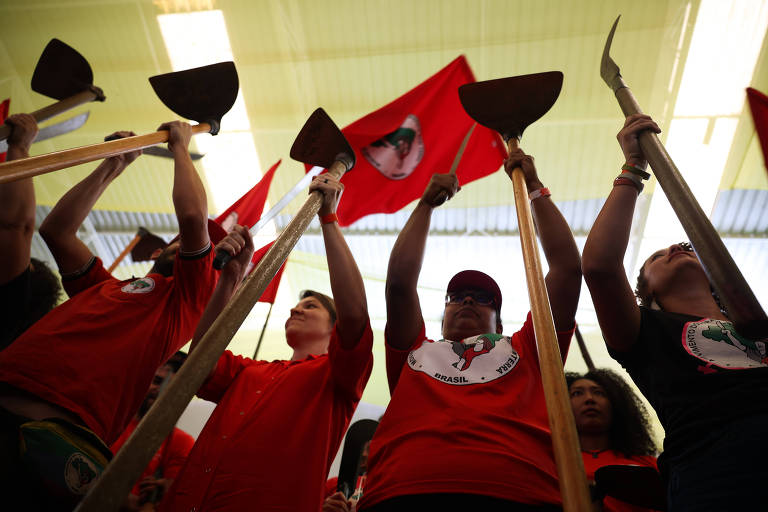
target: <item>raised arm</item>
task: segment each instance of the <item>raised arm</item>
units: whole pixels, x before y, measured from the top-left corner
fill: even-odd
[[[418,336],[423,320],[417,290],[418,280],[422,265],[432,212],[439,204],[438,199],[443,191],[449,199],[460,189],[457,177],[452,174],[434,174],[416,207],[398,236],[391,253],[388,267],[385,292],[387,311],[386,338],[393,348],[404,350],[408,349]]]
[[[623,265],[623,261],[629,239],[634,210],[639,191],[628,181],[628,186],[614,186],[589,233],[583,252],[582,263],[584,277],[590,291],[604,339],[609,347],[621,351],[627,351],[636,340],[640,325],[640,311]],[[637,137],[641,132],[650,129],[659,134],[660,130],[649,116],[638,114],[627,118],[624,126],[617,136],[627,163],[636,167],[645,167],[646,162],[639,145]]]
[[[140,150],[106,159],[88,176],[64,194],[41,224],[39,231],[52,253],[62,274],[72,273],[81,269],[89,262],[93,255],[87,247],[77,236],[77,231],[99,198],[110,183],[122,173],[125,168],[141,154]],[[134,132],[123,131],[112,134],[121,137],[134,136]]]
[[[531,210],[543,251],[549,267],[545,280],[556,331],[566,331],[574,328],[575,316],[581,287],[581,265],[579,253],[568,224],[549,196],[545,193],[531,200]],[[511,176],[512,170],[518,166],[522,168],[529,194],[543,189],[543,185],[538,177],[533,158],[518,149],[510,154],[505,163],[505,171]]]
[[[207,229],[207,199],[205,190],[190,157],[188,149],[191,136],[191,128],[188,123],[177,121],[162,124],[157,130],[169,130],[169,136],[168,148],[174,155],[174,181],[172,197],[178,222],[182,252],[191,253],[204,249],[209,244],[209,237]]]
[[[35,216],[35,196],[32,178],[24,179],[0,185],[0,245],[3,249],[0,253],[0,284],[5,284],[20,274],[29,266],[31,241],[34,232]],[[38,131],[37,123],[30,114],[14,114],[4,121],[13,128],[8,140],[7,161],[29,157],[30,146]]]
[[[334,215],[344,186],[332,176],[324,174],[314,178],[309,188],[310,192],[317,190],[323,193],[323,201],[319,211],[331,285],[337,315],[336,330],[342,348],[349,350],[353,349],[361,338],[368,323],[367,302],[362,277],[350,250],[345,241],[337,222],[327,220],[323,223],[322,218]]]
[[[254,252],[253,242],[246,226],[234,225],[230,233],[217,244],[217,248],[230,254],[232,258],[222,270],[214,291],[199,321],[191,343],[190,352],[195,350],[203,336],[233,296],[243,279]]]

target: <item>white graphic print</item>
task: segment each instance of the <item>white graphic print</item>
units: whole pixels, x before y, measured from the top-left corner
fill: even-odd
[[[509,373],[517,364],[520,358],[519,353],[513,348],[509,337],[496,334],[485,334],[464,339],[461,343],[445,340],[433,342],[425,342],[417,349],[410,352],[408,356],[408,364],[413,370],[422,372],[439,381],[454,385],[466,385],[490,382]]]
[[[766,352],[766,339],[754,341],[740,336],[735,330],[731,322],[713,319],[703,319],[699,321],[686,323],[683,332],[683,345],[689,354],[705,362],[705,366],[714,369],[730,370],[756,368],[768,366],[768,358]]]
[[[387,178],[394,180],[402,180],[411,174],[422,159],[424,154],[424,146],[419,119],[415,115],[409,114],[398,129],[388,134],[363,148],[362,152],[367,161]]]
[[[140,294],[144,293],[148,293],[152,291],[155,286],[155,282],[152,278],[148,277],[144,277],[133,281],[122,287],[121,290],[126,293]]]

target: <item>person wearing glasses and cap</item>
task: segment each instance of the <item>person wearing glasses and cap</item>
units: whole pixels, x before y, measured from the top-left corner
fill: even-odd
[[[390,258],[386,284],[387,322],[385,332],[388,380],[392,397],[371,444],[367,487],[357,510],[384,511],[403,509],[476,510],[558,510],[561,502],[532,323],[530,313],[520,331],[505,337],[500,315],[503,293],[492,277],[475,270],[465,270],[452,277],[447,288],[441,340],[428,340],[416,290],[433,209],[440,204],[440,195],[453,196],[459,189],[457,178],[449,174],[434,174],[421,199],[398,238]],[[568,226],[538,178],[532,157],[516,150],[504,164],[508,175],[519,165],[524,172],[534,218],[549,267],[546,281],[561,353],[565,357],[572,334],[581,281],[579,253]]]

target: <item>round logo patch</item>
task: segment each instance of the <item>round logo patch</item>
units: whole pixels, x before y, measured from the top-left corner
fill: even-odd
[[[703,320],[686,323],[683,333],[683,345],[687,352],[694,357],[704,362],[707,368],[733,370],[755,368],[768,366],[768,359],[766,351],[767,339],[755,341],[740,336],[735,330],[731,322],[713,319],[701,319]]]
[[[89,490],[90,486],[99,476],[99,470],[93,462],[81,453],[73,453],[67,460],[64,470],[64,479],[69,489],[73,494],[80,495],[84,495]]]
[[[441,340],[434,342],[425,342],[417,349],[409,352],[408,363],[413,370],[422,372],[439,381],[454,385],[466,385],[490,382],[509,373],[517,364],[520,358],[519,353],[513,348],[509,337],[496,334],[485,334],[458,341]]]
[[[144,277],[133,281],[122,287],[121,290],[126,293],[138,294],[147,293],[151,292],[155,286],[155,281],[150,277]]]
[[[362,153],[368,162],[387,178],[394,180],[402,180],[411,174],[422,159],[424,154],[424,146],[419,119],[415,115],[409,114],[398,129],[386,135],[362,149]]]

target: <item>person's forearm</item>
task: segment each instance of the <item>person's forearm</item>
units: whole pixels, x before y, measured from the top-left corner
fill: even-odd
[[[581,272],[580,255],[569,226],[559,210],[549,197],[541,197],[531,201],[531,209],[541,245],[550,270],[554,269]]]
[[[174,182],[172,196],[174,206],[179,225],[183,250],[196,250],[200,249],[197,239],[200,235],[201,227],[204,233],[208,213],[206,191],[189,155],[187,148],[174,148]]]
[[[3,206],[0,212],[0,225],[7,227],[13,227],[29,229],[30,231],[34,229],[35,215],[35,196],[32,178],[26,178],[0,185],[0,202]],[[29,157],[28,148],[12,144],[8,146],[7,161]]]
[[[357,265],[338,225],[336,222],[322,225],[322,230],[329,271],[330,281],[337,313],[337,322],[336,329],[343,348],[350,349],[354,347],[361,337],[368,322],[367,304],[363,280]]]
[[[97,201],[114,178],[117,164],[106,159],[88,176],[64,194],[44,220],[39,229],[41,236],[47,240],[64,236],[75,236],[79,228]]]
[[[398,236],[391,253],[388,266],[386,287],[388,294],[399,289],[416,289],[423,262],[427,238],[431,220],[432,208],[424,202],[420,201]]]
[[[638,195],[634,187],[626,186],[614,186],[590,231],[584,247],[582,258],[582,265],[585,274],[624,272],[623,267],[623,260],[628,244],[634,211]]]
[[[191,342],[190,351],[194,351],[199,342],[228,303],[239,286],[239,277],[225,271],[221,275],[205,309],[199,321]]]

